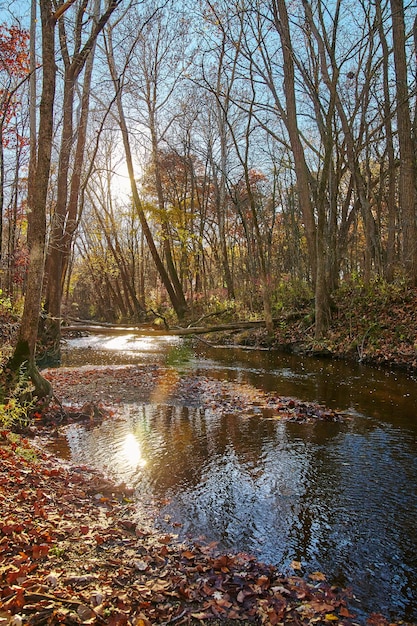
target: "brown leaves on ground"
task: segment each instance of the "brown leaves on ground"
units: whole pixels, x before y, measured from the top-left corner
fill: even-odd
[[[69,402],[75,397],[82,403],[102,402],[107,404],[122,402],[151,402],[155,404],[163,404],[197,406],[210,410],[243,415],[257,415],[271,418],[305,422],[315,420],[338,421],[342,419],[341,414],[314,403],[303,402],[295,399],[282,397],[272,393],[267,393],[248,384],[222,380],[191,374],[179,374],[175,369],[155,366],[139,365],[135,366],[84,367],[79,369],[63,368],[49,371],[43,374],[52,384],[55,395],[63,402]]]
[[[107,624],[111,626],[165,624],[235,623],[276,625],[335,624],[355,624],[345,595],[327,583],[324,573],[316,572],[306,580],[298,576],[282,577],[273,567],[260,563],[247,554],[215,554],[210,546],[179,544],[172,535],[160,535],[138,512],[123,492],[103,481],[98,474],[85,467],[64,467],[51,457],[39,453],[36,462],[25,457],[34,453],[26,442],[20,443],[18,453],[11,448],[7,431],[0,434],[0,490],[1,506],[0,529],[0,622],[28,625],[53,624]],[[389,623],[379,616],[372,616],[372,625],[385,626]]]
[[[313,311],[297,311],[293,316],[283,315],[281,323],[276,325],[273,342],[266,341],[267,346],[290,349],[296,345],[298,353],[319,354],[325,353],[330,356],[339,357],[379,366],[386,366],[406,370],[412,373],[417,373],[417,288],[401,282],[387,283],[379,278],[367,284],[363,284],[360,280],[341,283],[341,287],[332,294],[332,310],[330,326],[323,341],[317,342],[314,337]],[[265,338],[258,338],[257,343],[265,342]]]

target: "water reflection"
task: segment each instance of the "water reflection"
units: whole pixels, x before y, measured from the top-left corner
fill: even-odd
[[[334,582],[353,587],[357,607],[365,612],[381,611],[390,616],[417,622],[417,386],[415,381],[405,376],[337,362],[296,359],[292,356],[225,350],[214,354],[205,350],[183,355],[173,343],[154,345],[151,352],[136,354],[136,362],[146,361],[152,355],[153,362],[166,363],[167,353],[175,349],[174,369],[167,371],[167,377],[178,377],[178,368],[187,368],[213,378],[237,380],[283,395],[318,401],[350,412],[350,418],[344,423],[288,424],[234,412],[224,415],[203,407],[170,406],[162,388],[150,404],[123,406],[117,419],[92,429],[74,425],[68,428],[63,446],[75,462],[92,464],[102,469],[111,477],[132,486],[140,500],[164,502],[158,522],[163,530],[179,532],[182,537],[204,537],[207,542],[216,541],[221,549],[246,550],[288,572],[292,560],[300,561],[305,572],[320,570],[326,572]]]
[[[145,466],[147,462],[143,457],[140,445],[133,433],[128,433],[125,437],[123,444],[122,451],[122,460],[134,470]]]
[[[68,426],[67,440],[72,460],[91,464],[104,470],[108,475],[133,487],[140,501],[164,502],[157,522],[164,531],[179,532],[181,537],[203,537],[207,542],[216,541],[220,549],[247,550],[287,571],[292,560],[301,561],[305,572],[322,570],[342,586],[352,585],[360,610],[394,612],[410,619],[417,617],[416,521],[417,517],[417,458],[415,440],[394,428],[381,428],[374,421],[358,416],[346,424],[289,424],[253,417],[241,418],[237,415],[221,415],[199,408],[145,405],[125,407],[118,420],[90,429],[77,425]]]
[[[417,416],[417,380],[400,372],[371,368],[360,364],[326,359],[317,359],[273,352],[246,351],[241,349],[221,349],[211,350],[205,347],[199,347],[198,352],[205,360],[196,364],[201,371],[210,371],[213,375],[226,376],[230,379],[242,379],[265,389],[286,396],[294,396],[310,401],[320,402],[330,407],[351,411],[385,420],[395,419],[399,425],[408,426],[410,422],[414,423]]]
[[[88,363],[92,365],[136,363],[140,354],[140,362],[165,360],[168,351],[176,349],[180,343],[180,338],[173,336],[147,337],[131,333],[127,334],[108,337],[104,335],[91,335],[68,340],[63,347],[63,365],[69,365],[76,366]]]

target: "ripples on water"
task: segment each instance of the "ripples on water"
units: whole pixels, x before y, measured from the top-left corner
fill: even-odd
[[[180,366],[210,376],[250,382],[258,387],[307,400],[315,400],[351,412],[346,423],[285,424],[274,420],[235,414],[223,415],[202,408],[132,405],[121,408],[119,419],[91,429],[72,424],[66,431],[66,452],[74,462],[91,464],[102,469],[114,479],[132,485],[141,501],[163,503],[157,522],[164,530],[179,532],[181,537],[203,537],[207,542],[217,541],[220,549],[249,551],[287,572],[292,560],[301,561],[305,572],[320,570],[342,586],[351,586],[357,599],[353,604],[360,612],[381,611],[387,615],[417,621],[417,384],[406,376],[336,363],[224,350],[216,360],[212,354],[189,354]],[[171,337],[151,344],[126,342],[127,360],[162,362],[176,345]],[[90,350],[90,363],[104,351],[101,337]]]

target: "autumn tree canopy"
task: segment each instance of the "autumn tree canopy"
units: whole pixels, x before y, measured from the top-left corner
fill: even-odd
[[[138,5],[62,2],[49,12],[56,16],[53,38],[57,73],[52,124],[51,166],[45,195],[47,263],[41,298],[46,308],[46,341],[59,345],[59,327],[67,312],[114,321],[139,321],[157,314],[187,319],[222,306],[263,318],[271,333],[275,314],[283,304],[279,294],[288,281],[313,298],[316,339],[323,337],[332,314],[332,295],[347,278],[369,282],[376,277],[391,281],[401,277],[413,285],[416,281],[416,67],[415,16],[410,2],[379,0],[373,3],[339,0],[259,0],[252,2],[157,3],[146,0]],[[28,33],[14,24],[4,24],[0,32],[2,145],[10,153],[10,137],[27,137],[27,100],[22,91],[28,71]],[[2,190],[3,206],[23,207],[28,165],[16,146],[7,174],[12,184]],[[7,217],[1,243],[17,250],[16,224]],[[1,288],[10,290],[12,266],[1,273]],[[38,57],[37,81],[48,79],[48,68]]]

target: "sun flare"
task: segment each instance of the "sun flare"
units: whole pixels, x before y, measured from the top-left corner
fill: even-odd
[[[135,467],[143,467],[146,465],[146,461],[143,457],[140,445],[135,436],[131,433],[126,435],[124,442],[122,450],[124,459],[128,462],[130,466]]]

